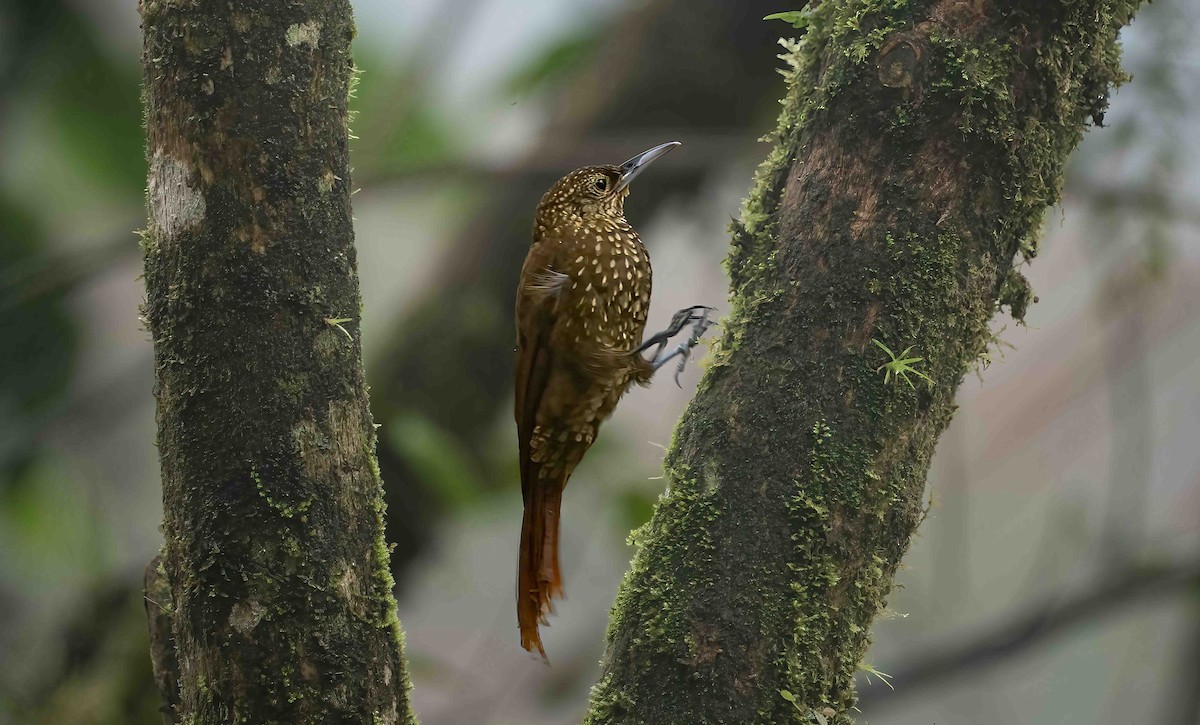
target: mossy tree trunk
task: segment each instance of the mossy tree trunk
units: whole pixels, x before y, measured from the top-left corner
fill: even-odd
[[[169,615],[174,657],[160,655],[155,663],[178,668],[178,720],[193,723],[413,722],[383,527],[382,489],[375,464],[375,438],[360,358],[360,300],[351,222],[347,98],[353,72],[350,45],[355,29],[347,0],[264,0],[252,4],[142,0],[150,221],[145,236],[146,318],[154,341],[158,429],[164,499],[162,572],[169,583],[169,602],[152,597]]]
[[[892,588],[895,571],[923,514],[922,492],[937,438],[951,420],[955,390],[993,342],[988,323],[1002,304],[1020,319],[1032,293],[1013,265],[1032,256],[1042,215],[1058,199],[1064,165],[1090,120],[1100,122],[1111,87],[1121,79],[1117,33],[1131,18],[1139,0],[824,0],[806,9],[807,31],[801,43],[787,45],[788,91],[773,147],[735,228],[729,264],[733,306],[699,392],[680,424],[665,464],[668,487],[649,525],[637,534],[641,546],[615,605],[602,676],[591,697],[590,723],[848,722],[855,699],[852,680],[868,644],[871,624]],[[876,369],[890,358],[872,340],[925,359],[915,366],[932,380],[889,381]]]

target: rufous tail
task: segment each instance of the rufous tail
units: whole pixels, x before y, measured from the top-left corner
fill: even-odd
[[[566,475],[545,477],[544,468],[531,487],[530,494],[525,501],[519,557],[517,607],[522,648],[532,652],[535,647],[544,660],[546,654],[540,638],[539,624],[547,624],[546,615],[553,612],[552,600],[563,596],[562,579],[559,566],[558,545],[561,504]]]

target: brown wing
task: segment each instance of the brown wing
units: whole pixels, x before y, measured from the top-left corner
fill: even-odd
[[[531,248],[522,270],[516,301],[517,347],[515,390],[515,417],[518,429],[521,465],[523,495],[528,501],[529,487],[528,465],[532,462],[531,440],[536,426],[537,412],[554,363],[550,339],[554,328],[556,311],[570,277],[554,270],[553,248],[549,244],[538,242]]]
[[[514,412],[518,430],[521,478],[524,507],[518,570],[517,606],[522,646],[531,652],[534,647],[545,657],[537,625],[544,620],[552,598],[563,594],[557,553],[558,525],[562,492],[567,473],[565,469],[545,471],[535,459],[533,444],[538,412],[556,363],[556,355],[550,343],[560,303],[570,278],[554,269],[553,249],[559,246],[535,243],[525,262],[516,301],[517,335],[516,391]]]

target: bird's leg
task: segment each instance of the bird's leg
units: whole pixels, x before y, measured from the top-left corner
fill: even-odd
[[[695,306],[676,311],[670,323],[666,329],[655,334],[644,340],[642,344],[633,353],[640,353],[654,346],[656,357],[665,347],[669,340],[680,332],[689,323],[699,320],[701,314],[705,315],[714,308],[703,306]]]
[[[676,357],[680,358],[674,377],[677,386],[682,387],[679,378],[693,349],[707,330],[714,323],[707,318],[711,308],[705,308],[695,321],[692,331],[687,340],[665,355],[660,352],[652,364],[655,371],[667,362]]]
[[[656,371],[669,361],[677,357],[681,358],[675,373],[675,382],[680,385],[679,376],[684,369],[691,351],[713,323],[708,317],[713,308],[705,306],[693,306],[676,312],[667,329],[652,336],[641,345],[635,352],[639,353],[651,347],[655,348],[651,366]],[[687,340],[668,352],[665,351],[667,343],[689,323],[694,323],[692,331]]]

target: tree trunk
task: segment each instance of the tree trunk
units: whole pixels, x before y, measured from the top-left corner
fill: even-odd
[[[922,492],[937,438],[952,418],[954,393],[966,372],[986,361],[992,316],[1002,304],[1019,320],[1033,294],[1014,266],[1016,256],[1032,257],[1042,215],[1059,197],[1063,168],[1090,118],[1100,123],[1111,85],[1122,80],[1116,33],[1131,17],[1139,0],[825,0],[806,9],[807,35],[787,48],[788,92],[772,148],[734,230],[728,265],[732,283],[731,311],[698,394],[680,424],[665,464],[668,486],[649,525],[635,535],[641,546],[615,605],[604,665],[587,720],[592,723],[848,722],[855,697],[851,683],[909,540],[923,516]],[[874,341],[921,359],[905,381],[878,369],[890,358]]]
[[[350,210],[347,95],[353,72],[349,46],[355,29],[347,0],[265,0],[243,9],[239,4],[142,0],[150,221],[144,238],[147,319],[155,350],[158,435],[164,497],[163,571],[169,583],[170,602],[158,602],[170,615],[178,673],[178,720],[197,723],[414,722],[383,532],[383,507],[358,337],[360,302]]]

